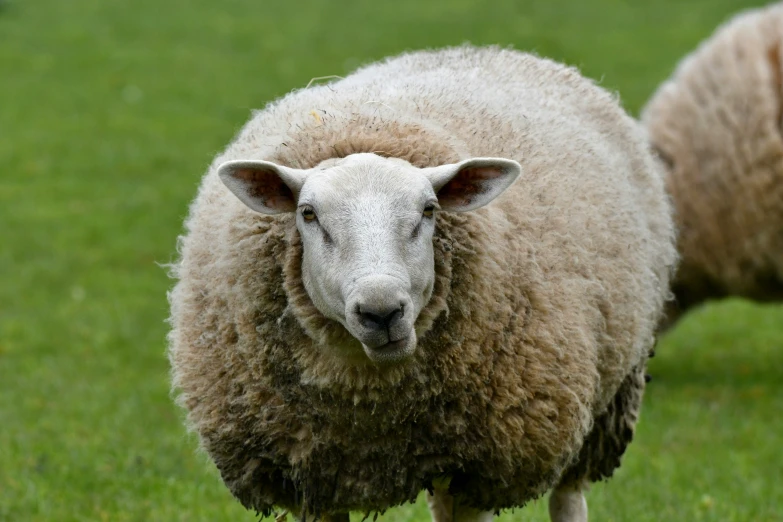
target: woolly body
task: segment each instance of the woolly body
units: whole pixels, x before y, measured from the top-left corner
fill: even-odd
[[[783,300],[783,137],[781,131],[783,105],[783,3],[742,13],[721,27],[679,64],[671,79],[662,84],[643,110],[642,119],[651,143],[668,166],[666,183],[675,207],[675,219],[679,229],[678,248],[682,261],[672,287],[677,299],[668,311],[668,321],[672,322],[688,309],[708,299],[736,296],[762,301]]]
[[[556,485],[570,467],[573,480],[610,476],[632,434],[643,386],[643,370],[665,297],[674,260],[673,227],[661,177],[638,126],[620,108],[613,97],[569,68],[513,50],[460,48],[403,55],[362,69],[340,82],[294,92],[256,113],[208,171],[191,209],[174,272],[179,281],[171,293],[170,355],[175,386],[191,423],[231,491],[245,505],[267,513],[274,505],[316,513],[381,510],[416,498],[435,478],[450,477],[449,492],[466,505],[485,510],[520,506]],[[292,215],[264,216],[250,211],[220,183],[215,169],[227,159],[261,159],[296,168],[309,168],[326,160],[365,152],[403,159],[418,167],[436,166],[478,156],[503,156],[521,162],[523,176],[489,206],[469,213],[438,213],[434,241],[436,285],[415,326],[419,344],[410,359],[395,365],[376,365],[367,359],[347,360],[328,348],[350,337],[343,326],[320,315],[301,282],[302,247]]]

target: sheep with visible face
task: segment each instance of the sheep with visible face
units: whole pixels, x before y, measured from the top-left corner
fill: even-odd
[[[708,300],[736,296],[762,301],[783,301],[783,137],[781,133],[783,107],[783,3],[743,13],[719,28],[714,35],[680,63],[673,76],[660,87],[643,110],[642,119],[651,143],[668,167],[666,185],[675,205],[675,219],[679,228],[678,249],[683,259],[672,287],[677,298],[669,306],[663,328],[671,325],[687,310]]]
[[[363,69],[339,82],[295,92],[257,113],[208,171],[187,221],[171,301],[170,355],[174,380],[189,419],[232,493],[246,506],[267,513],[276,505],[309,516],[345,517],[347,511],[379,511],[414,499],[428,489],[435,516],[475,520],[488,520],[494,511],[521,505],[555,487],[549,507],[555,521],[586,521],[583,485],[611,475],[632,436],[644,384],[643,372],[674,264],[673,227],[661,177],[640,130],[611,96],[571,69],[513,50],[462,48],[408,54]]]

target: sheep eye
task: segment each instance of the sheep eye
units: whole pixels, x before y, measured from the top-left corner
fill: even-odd
[[[311,207],[304,207],[301,212],[301,214],[304,220],[309,222],[312,221],[316,219],[316,215],[314,211]]]
[[[428,205],[424,208],[423,212],[423,216],[426,217],[432,217],[434,213],[434,205]]]

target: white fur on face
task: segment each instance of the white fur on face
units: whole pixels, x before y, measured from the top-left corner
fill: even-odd
[[[304,249],[302,272],[304,285],[315,305],[324,315],[341,323],[363,344],[368,355],[373,359],[392,360],[406,356],[415,349],[416,341],[413,327],[415,320],[430,297],[434,283],[433,238],[435,216],[424,216],[424,210],[437,204],[436,195],[429,180],[420,170],[401,160],[384,159],[368,153],[349,157],[325,169],[314,169],[307,177],[299,196],[297,212],[297,226],[302,238]],[[382,318],[399,309],[401,317],[394,318],[386,329],[362,320],[362,312]],[[307,221],[302,211],[313,211],[316,217]]]
[[[302,272],[303,284],[316,307],[327,317],[342,323],[363,346],[366,354],[375,362],[391,362],[408,357],[416,348],[415,321],[430,298],[434,284],[433,240],[435,211],[439,206],[452,211],[469,211],[487,204],[511,185],[520,173],[520,165],[514,161],[497,158],[473,158],[459,163],[423,169],[416,168],[404,160],[380,157],[373,154],[355,154],[342,159],[329,160],[311,170],[298,170],[259,160],[231,160],[218,167],[218,174],[228,188],[251,209],[266,214],[294,212],[304,249]]]

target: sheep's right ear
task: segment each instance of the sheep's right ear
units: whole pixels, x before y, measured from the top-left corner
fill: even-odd
[[[231,160],[220,165],[217,172],[222,182],[244,203],[254,211],[264,214],[276,214],[296,211],[298,196],[304,182],[306,171],[281,166],[271,162],[258,160]]]

